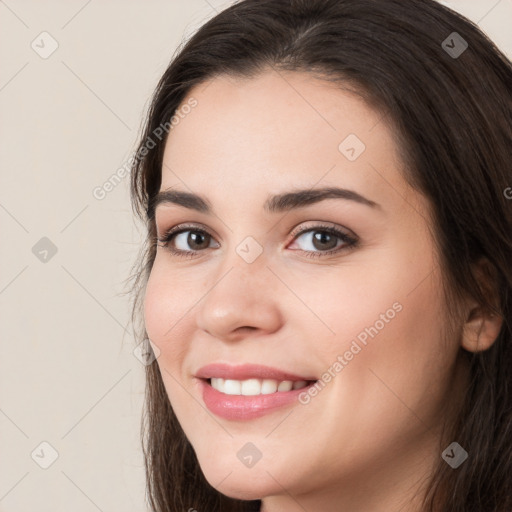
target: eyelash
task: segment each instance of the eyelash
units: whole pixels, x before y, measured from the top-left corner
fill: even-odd
[[[301,250],[299,251],[305,253],[306,257],[313,258],[325,257],[331,255],[354,248],[358,245],[359,240],[355,237],[351,236],[346,233],[331,226],[323,225],[319,224],[302,230],[297,230],[292,232],[293,240],[306,233],[313,232],[321,232],[336,236],[344,242],[344,245],[335,249],[324,251],[309,251]],[[213,238],[213,236],[205,230],[194,225],[178,225],[170,229],[157,239],[161,246],[170,252],[174,256],[191,259],[189,258],[199,257],[199,253],[204,251],[186,251],[175,249],[169,244],[176,235],[189,231],[209,236]]]

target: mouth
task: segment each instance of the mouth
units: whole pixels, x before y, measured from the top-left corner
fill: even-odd
[[[199,369],[195,376],[204,379],[220,378],[227,380],[243,381],[256,379],[267,380],[276,380],[278,383],[288,381],[294,382],[299,381],[306,381],[317,380],[317,377],[300,375],[284,370],[263,365],[253,364],[232,365],[224,363],[213,363],[205,366]]]
[[[203,380],[214,389],[224,394],[229,395],[256,396],[273,394],[279,392],[285,392],[302,389],[316,382],[316,380],[284,380],[251,378],[244,380],[227,379],[217,377]]]
[[[213,364],[201,368],[195,376],[200,382],[203,400],[207,408],[214,414],[227,420],[247,420],[257,418],[282,408],[288,405],[299,405],[299,394],[306,392],[319,381],[313,377],[296,375],[292,373],[265,366],[248,364],[237,366],[222,364]]]

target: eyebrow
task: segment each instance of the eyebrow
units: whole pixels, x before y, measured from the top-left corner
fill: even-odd
[[[348,189],[333,187],[325,187],[327,188],[308,189],[292,191],[271,196],[264,202],[264,211],[271,213],[281,213],[311,205],[327,199],[340,199],[352,201],[374,208],[381,208],[380,204],[368,199],[356,192]],[[159,192],[151,201],[147,211],[148,217],[152,219],[158,206],[162,204],[171,203],[206,214],[213,214],[213,209],[208,200],[201,196],[193,193],[170,189]]]

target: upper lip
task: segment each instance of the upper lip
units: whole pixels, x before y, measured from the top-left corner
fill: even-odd
[[[253,364],[231,365],[223,363],[213,363],[202,367],[196,372],[196,377],[205,379],[216,378],[220,378],[236,380],[247,380],[252,378],[265,379],[271,379],[279,381],[283,381],[287,380],[294,381],[314,381],[318,379],[310,376],[300,376],[293,373],[262,365]]]

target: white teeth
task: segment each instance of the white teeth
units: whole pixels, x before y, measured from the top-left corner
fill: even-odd
[[[278,387],[278,391],[289,391],[291,390],[293,385],[292,381],[283,381],[279,383]]]
[[[238,395],[242,394],[241,391],[241,381],[226,379],[224,382],[224,393],[232,395]]]
[[[252,395],[256,395],[260,394],[261,390],[261,384],[259,380],[257,379],[250,379],[241,382],[241,394],[247,396]]]
[[[308,385],[306,381],[279,381],[271,379],[249,379],[242,381],[218,378],[211,378],[211,386],[218,391],[230,395],[238,395],[251,396],[263,394],[271,394],[277,391],[281,392],[300,389]]]
[[[218,389],[222,387],[223,390],[224,386],[224,379],[222,378],[212,378],[211,381],[211,385],[216,389]]]
[[[278,385],[277,381],[268,379],[266,379],[262,381],[261,388],[261,394],[268,394],[275,393],[277,390]]]

